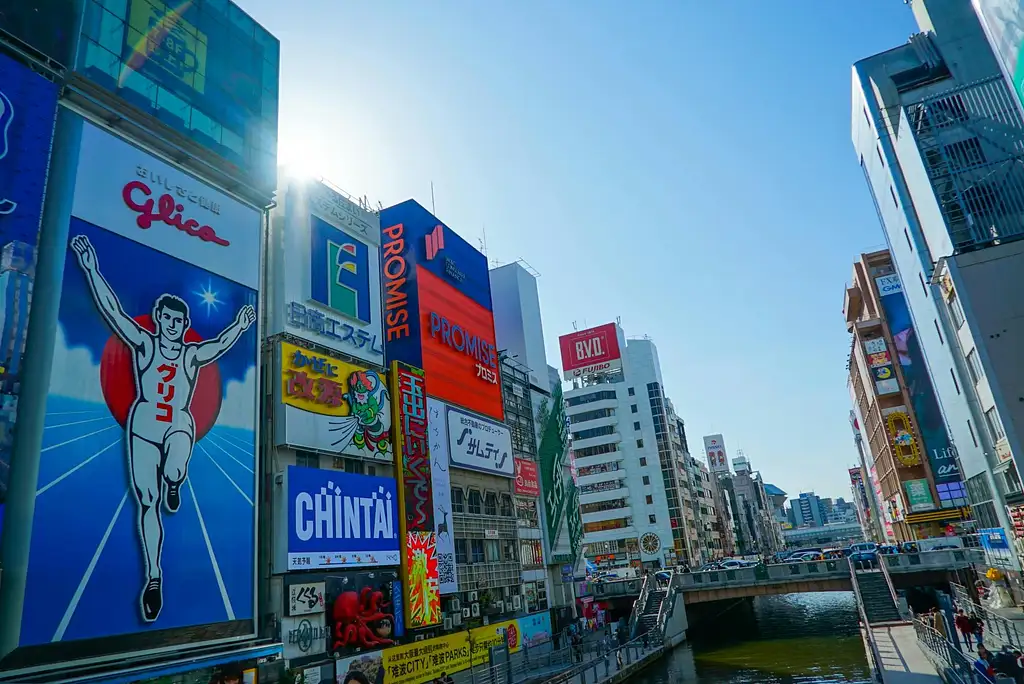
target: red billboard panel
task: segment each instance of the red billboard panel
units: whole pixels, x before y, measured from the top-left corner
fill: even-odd
[[[502,421],[504,416],[499,369],[498,353],[495,341],[493,314],[474,300],[426,269],[421,267],[417,270],[422,363],[430,382],[430,396]]]
[[[611,323],[561,336],[559,340],[564,377],[568,380],[584,376],[621,369],[621,355],[618,341],[617,326]]]
[[[515,481],[514,490],[516,494],[531,497],[539,497],[540,493],[538,465],[535,462],[519,458],[515,458],[514,462],[515,472]]]

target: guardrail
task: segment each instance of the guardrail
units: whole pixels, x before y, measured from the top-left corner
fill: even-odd
[[[872,670],[876,682],[882,682],[882,660],[875,640],[874,635],[867,617],[864,604],[856,578],[856,573],[853,561],[848,558],[847,569],[855,597],[855,601],[863,630],[864,636],[867,642],[872,661]]]
[[[991,680],[987,677],[980,676],[974,668],[973,662],[958,649],[945,637],[932,627],[918,619],[913,623],[922,652],[929,659],[946,682],[953,684],[991,684]]]
[[[637,628],[644,609],[651,585],[654,579],[651,575],[645,575],[642,581],[638,598],[634,601],[628,626],[628,633],[631,638],[637,637]],[[634,583],[642,580],[627,580],[626,582]]]
[[[879,569],[884,579],[887,586],[894,605],[899,613],[901,618],[906,619],[912,619],[910,614],[902,609],[897,593],[888,570],[889,562],[879,562]]]
[[[952,591],[955,607],[964,609],[968,614],[972,613],[980,616],[984,622],[985,628],[983,635],[985,643],[992,643],[997,648],[1004,646],[1009,646],[1018,649],[1024,648],[1024,637],[1019,628],[1017,622],[1004,617],[988,609],[975,600],[973,596],[965,586],[950,582]]]
[[[648,657],[664,650],[663,644],[640,637],[614,649],[607,650],[599,657],[589,662],[578,665],[569,670],[546,679],[544,684],[597,684],[609,679],[616,674],[627,669]]]

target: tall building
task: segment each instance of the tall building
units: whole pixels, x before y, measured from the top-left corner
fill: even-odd
[[[686,549],[685,526],[679,491],[679,479],[672,453],[667,406],[655,343],[647,339],[626,339],[618,325],[611,324],[561,337],[563,370],[573,384],[565,397],[580,492],[580,505],[584,534],[584,552],[588,560],[613,556],[617,565],[632,564],[647,567],[668,567],[681,558],[678,549]]]
[[[720,485],[728,493],[736,532],[736,540],[737,552],[741,555],[757,555],[774,553],[783,547],[781,531],[775,520],[773,502],[769,499],[761,474],[753,470],[747,457],[740,452],[733,462],[734,475],[719,474],[718,478]]]
[[[1024,122],[1014,90],[1008,85],[971,3],[948,0],[917,0],[911,5],[921,30],[906,44],[857,62],[853,70],[852,138],[881,222],[914,327],[920,365],[927,366],[942,415],[943,429],[925,437],[923,449],[935,472],[946,472],[959,458],[977,528],[1012,528],[1007,510],[1024,502],[1016,459],[1021,452],[1020,434],[1024,427],[1024,404],[1016,400],[1020,361],[1016,343],[1021,292],[1004,286],[1024,267],[1024,221],[1024,177],[1019,170],[1024,156]]]
[[[875,492],[875,481],[870,474],[875,471],[873,458],[864,441],[856,411],[850,410],[850,422],[858,457],[858,466],[848,469],[861,524],[866,539],[872,539],[880,543],[889,539],[893,534],[890,522],[888,535],[883,522],[882,510]],[[853,398],[852,378],[847,382]]]
[[[824,525],[827,515],[823,501],[813,492],[803,492],[791,505],[791,521],[794,527],[820,527]]]
[[[726,552],[722,542],[725,534],[715,501],[717,487],[713,483],[711,474],[706,464],[700,459],[690,456],[685,466],[691,480],[691,484],[694,495],[693,503],[695,519],[697,523],[700,563],[706,563],[732,554],[732,547]]]

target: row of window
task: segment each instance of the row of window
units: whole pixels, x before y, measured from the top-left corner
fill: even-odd
[[[569,416],[569,420],[570,424],[574,424],[604,418],[615,417],[615,408],[605,408],[580,413]]]
[[[573,440],[580,440],[610,435],[615,432],[615,426],[609,425],[580,431],[572,433]]]
[[[464,539],[456,538],[454,542],[456,560],[458,564],[491,562],[517,562],[516,543],[511,541]]]
[[[513,503],[511,495],[506,493],[484,492],[474,488],[469,488],[468,492],[457,486],[452,486],[451,491],[452,510],[456,513],[467,513],[473,515],[482,515],[508,517],[515,517]]]

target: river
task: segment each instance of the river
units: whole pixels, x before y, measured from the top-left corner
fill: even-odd
[[[753,603],[737,604],[716,615],[705,616],[698,629],[693,629],[689,640],[660,662],[630,680],[630,684],[810,684],[815,683],[858,684],[870,682],[870,674],[858,625],[857,611],[852,593],[821,593],[758,597]]]

